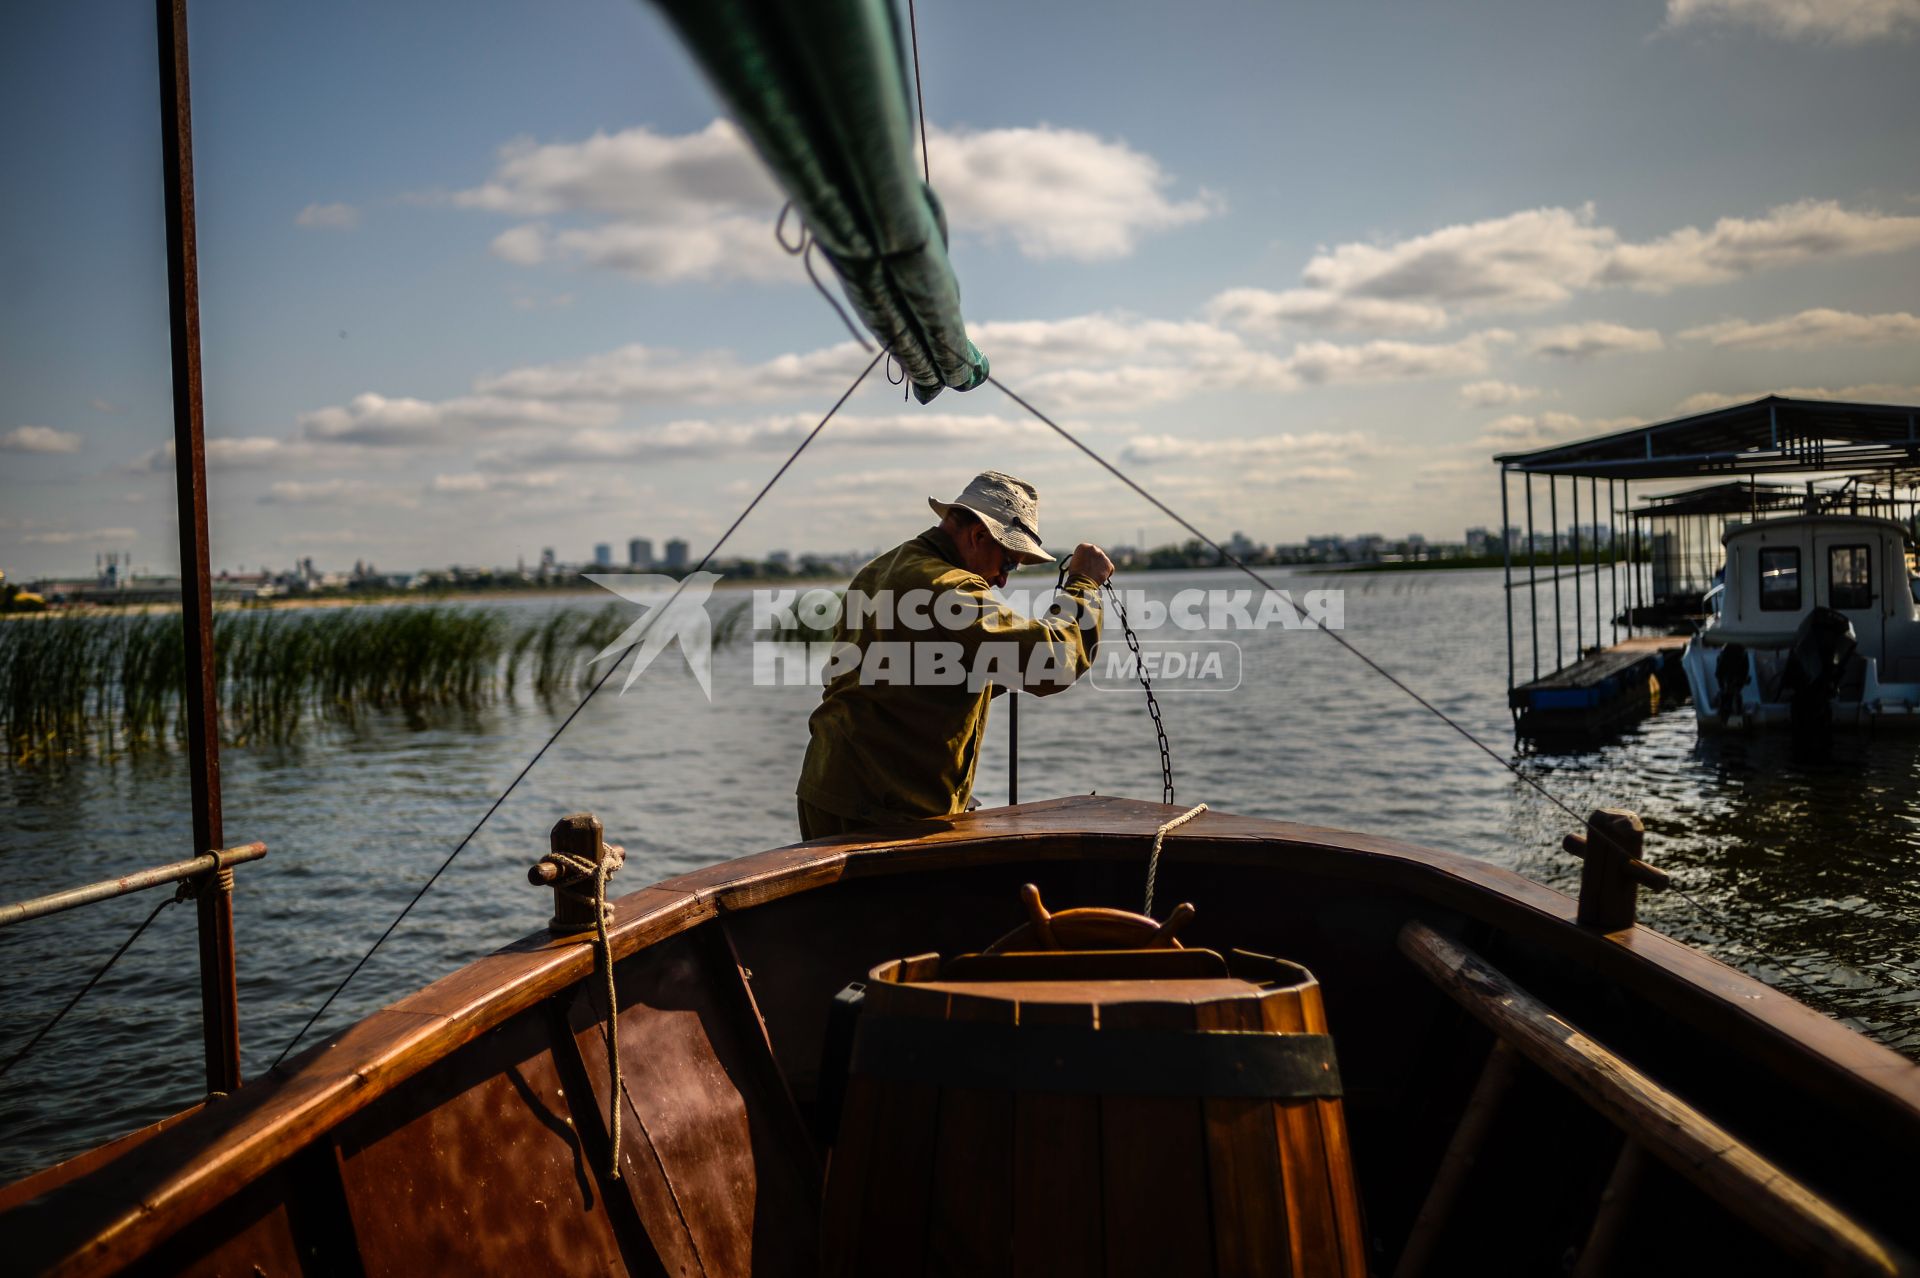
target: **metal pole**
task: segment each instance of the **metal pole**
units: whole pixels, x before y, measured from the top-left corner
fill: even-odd
[[[1626,527],[1626,540],[1625,547],[1627,574],[1628,604],[1626,629],[1629,639],[1634,635],[1636,619],[1635,612],[1638,600],[1638,576],[1636,548],[1637,540],[1637,524],[1632,517],[1630,489],[1630,481],[1622,479],[1621,484],[1621,518]]]
[[[1584,643],[1582,561],[1577,475],[1570,477],[1570,490],[1572,509],[1572,521],[1573,585],[1575,621],[1575,661],[1579,661]]]
[[[222,846],[216,679],[208,537],[186,0],[156,0],[175,438],[175,462],[187,676],[185,683],[194,848],[200,854]],[[207,1086],[210,1091],[231,1092],[241,1081],[230,874],[208,874],[197,900]]]
[[[1555,671],[1564,666],[1563,647],[1563,627],[1560,584],[1560,545],[1557,512],[1557,475],[1549,474],[1550,535],[1552,554],[1555,620]]]
[[[54,914],[83,905],[115,898],[154,887],[178,882],[259,859],[268,853],[265,843],[256,842],[183,861],[154,867],[113,879],[64,890],[33,899],[0,906],[0,927]]]
[[[1500,535],[1503,549],[1504,591],[1503,601],[1506,615],[1506,648],[1509,692],[1515,687],[1514,630],[1512,614],[1512,562],[1511,545],[1508,536],[1509,505],[1508,469],[1503,465],[1499,470],[1501,491],[1501,514]]]
[[[1009,751],[1009,805],[1016,805],[1018,801],[1018,690],[1010,689],[1008,693]]]
[[[1608,492],[1608,546],[1609,552],[1608,569],[1608,581],[1611,606],[1608,612],[1612,637],[1615,644],[1619,644],[1619,602],[1618,569],[1620,554],[1620,540],[1618,534],[1619,517],[1616,505],[1617,497],[1614,479],[1610,477]]]
[[[1602,647],[1602,608],[1600,579],[1598,501],[1597,476],[1590,476],[1590,515],[1593,525],[1590,541],[1594,572],[1593,576],[1595,635],[1595,648]]]
[[[1540,677],[1539,645],[1537,632],[1538,624],[1537,591],[1537,558],[1535,546],[1535,535],[1532,478],[1531,472],[1523,472],[1525,484],[1527,521],[1526,548],[1528,560],[1529,607],[1529,628],[1532,651],[1532,678],[1537,681]]]

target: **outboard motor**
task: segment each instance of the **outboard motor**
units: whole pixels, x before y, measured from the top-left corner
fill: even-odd
[[[1832,608],[1814,607],[1800,625],[1787,658],[1780,686],[1781,696],[1791,696],[1791,719],[1795,731],[1820,731],[1830,727],[1832,718],[1831,703],[1857,647],[1857,639],[1850,619]]]
[[[1747,651],[1742,644],[1730,643],[1723,647],[1715,663],[1714,674],[1718,695],[1715,709],[1723,722],[1739,716],[1741,711],[1741,693],[1750,678],[1750,664]]]

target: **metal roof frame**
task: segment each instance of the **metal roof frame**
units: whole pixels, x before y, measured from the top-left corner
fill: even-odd
[[[1734,474],[1830,473],[1920,466],[1920,406],[1864,404],[1767,396],[1751,402],[1530,451],[1499,454],[1493,459],[1506,470],[1525,473],[1616,479],[1647,480]]]

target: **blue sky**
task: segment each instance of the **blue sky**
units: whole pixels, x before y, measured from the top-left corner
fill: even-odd
[[[935,185],[951,212],[967,314],[996,371],[1211,529],[1282,541],[1330,530],[1449,537],[1498,517],[1491,453],[1779,390],[1920,403],[1920,97],[1911,90],[1920,0],[1648,0],[1633,4],[1023,5],[927,1],[918,7]],[[566,561],[632,535],[708,542],[864,362],[771,235],[776,200],[659,17],[633,1],[298,6],[195,0],[191,28],[214,557],[217,565],[510,563],[552,545]],[[0,201],[0,566],[15,576],[86,569],[107,548],[164,572],[174,566],[164,268],[151,11],[145,5],[93,3],[27,10],[0,51],[6,190]],[[738,538],[738,550],[878,548],[924,525],[924,499],[991,465],[1038,482],[1049,541],[1173,540],[1174,529],[985,389],[907,406],[881,381],[862,392]]]

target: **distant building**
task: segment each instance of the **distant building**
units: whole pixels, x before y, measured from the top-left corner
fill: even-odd
[[[1343,540],[1339,534],[1309,535],[1306,544],[1306,552],[1311,559],[1319,561],[1330,561],[1339,559],[1342,553]]]
[[[1243,561],[1256,557],[1261,549],[1240,531],[1235,530],[1226,544],[1227,552],[1234,557]]]
[[[653,548],[650,539],[635,537],[628,542],[628,562],[630,567],[637,569],[647,569],[653,567]]]
[[[552,547],[542,549],[540,561],[540,569],[543,574],[549,573],[555,570],[557,566],[556,552]]]
[[[1350,562],[1375,562],[1380,560],[1385,548],[1385,537],[1377,533],[1364,533],[1343,543],[1342,550],[1344,557]]]
[[[613,555],[611,543],[597,543],[594,548],[594,562],[596,567],[605,569],[613,567]]]
[[[689,564],[689,550],[688,543],[681,539],[675,538],[667,541],[664,548],[664,565],[668,570],[688,568]]]

